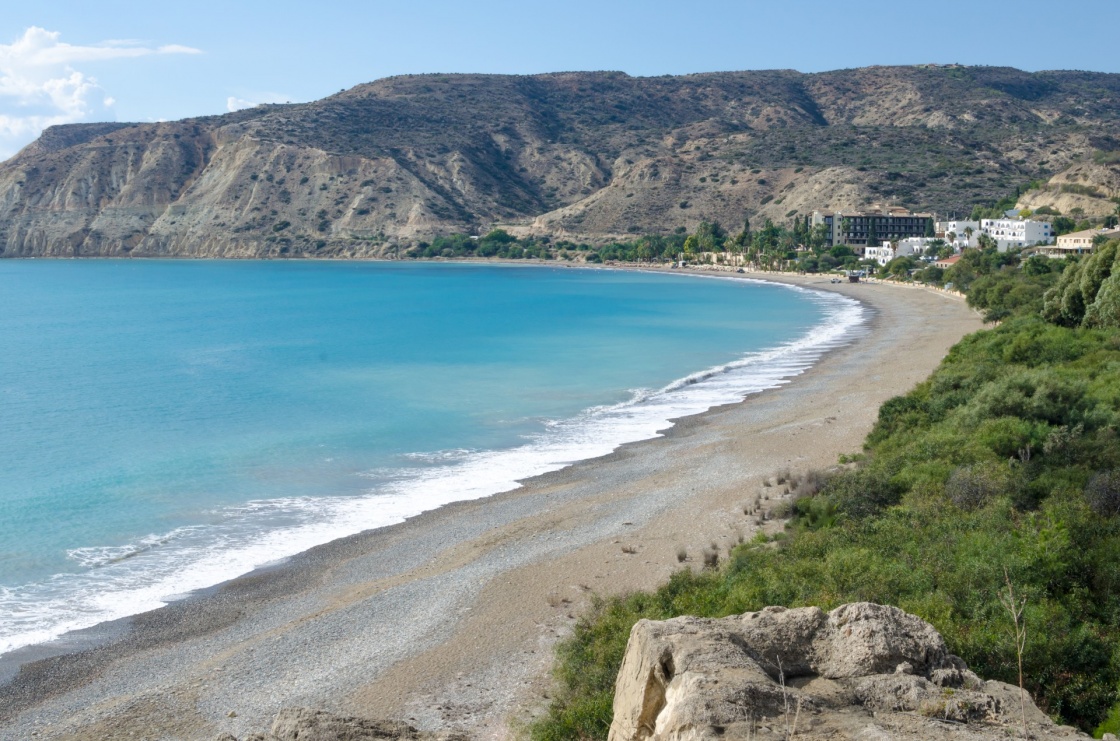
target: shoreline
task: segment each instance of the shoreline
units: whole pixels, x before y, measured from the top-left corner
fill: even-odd
[[[117,589],[102,596],[114,596],[112,609],[72,614],[65,599],[57,599],[55,615],[39,609],[43,622],[20,620],[18,611],[13,615],[25,628],[22,634],[5,633],[0,643],[0,687],[26,662],[94,647],[103,635],[118,632],[132,616],[196,596],[265,567],[277,565],[314,547],[367,530],[376,530],[456,501],[489,497],[518,487],[521,480],[607,454],[620,445],[656,437],[673,426],[675,420],[781,385],[803,372],[833,347],[851,342],[867,321],[869,311],[862,303],[828,292],[806,290],[783,283],[769,282],[808,306],[815,305],[820,317],[773,344],[711,360],[714,365],[677,368],[680,374],[643,389],[627,391],[628,397],[575,411],[555,421],[555,427],[576,430],[569,434],[549,428],[504,448],[475,451],[491,461],[480,474],[485,484],[476,486],[478,471],[469,479],[464,472],[478,467],[475,454],[457,464],[438,467],[434,493],[430,477],[417,476],[417,482],[402,493],[395,487],[369,487],[364,499],[392,512],[388,516],[366,511],[361,518],[331,518],[332,526],[294,546],[277,541],[273,550],[255,553],[253,562],[238,561],[236,568],[215,571],[213,564],[203,578],[192,578],[192,562],[178,568],[179,578],[161,582],[163,600],[153,600],[148,589],[141,605]],[[690,280],[731,280],[730,276],[666,271],[656,281],[682,279],[665,285],[683,285]],[[730,291],[761,290],[766,281],[749,280]],[[64,633],[52,621],[61,614],[70,618]],[[503,263],[502,267],[538,270],[544,266]],[[133,583],[132,592],[143,591],[143,583]],[[163,539],[160,530],[144,539]],[[236,559],[237,552],[225,547],[225,554]],[[659,274],[651,270],[617,272]],[[321,511],[331,511],[326,502]]]
[[[426,728],[465,727],[483,735],[504,735],[510,710],[541,705],[553,643],[594,592],[604,594],[655,586],[680,566],[694,566],[707,540],[726,546],[753,531],[734,502],[756,492],[761,478],[784,466],[832,465],[838,453],[858,449],[881,402],[921,381],[955,340],[980,326],[979,320],[957,301],[940,301],[932,291],[895,291],[875,284],[821,284],[821,278],[750,273],[719,276],[797,284],[862,298],[874,311],[865,337],[826,352],[812,367],[783,386],[679,420],[660,437],[624,444],[616,452],[522,482],[521,488],[482,499],[446,505],[399,524],[334,541],[163,608],[119,621],[91,648],[38,661],[0,689],[1,737],[96,738],[132,732],[190,738],[264,730],[279,707],[302,704],[371,717],[400,717]],[[869,384],[844,382],[852,373],[875,371],[874,359],[897,361],[901,372],[868,374]],[[717,459],[725,464],[742,460],[739,470],[711,469]],[[909,344],[915,356],[898,358],[899,343]],[[675,554],[683,547],[693,558],[681,565]]]

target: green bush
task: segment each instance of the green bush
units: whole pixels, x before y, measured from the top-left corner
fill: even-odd
[[[1005,257],[972,257],[973,278],[997,275],[1003,289],[1020,291],[1021,303],[1005,302],[1006,318],[998,327],[970,335],[955,346],[927,381],[882,406],[860,465],[828,479],[817,494],[797,500],[786,536],[775,545],[751,542],[736,548],[722,570],[678,573],[659,591],[600,601],[558,651],[558,692],[547,716],[531,728],[534,740],[604,739],[609,727],[613,685],[631,626],[640,618],[660,619],[683,614],[719,617],[775,605],[832,607],[862,599],[895,605],[932,622],[955,652],[983,677],[1018,683],[1018,665],[1006,614],[997,599],[1006,571],[1027,602],[1024,667],[1027,690],[1046,713],[1087,730],[1116,727],[1120,660],[1120,449],[1120,330],[1056,326],[1039,317],[1038,277],[1073,286],[1065,273],[1005,269]]]

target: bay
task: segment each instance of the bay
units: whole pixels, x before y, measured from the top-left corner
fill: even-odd
[[[756,282],[569,267],[434,263],[102,260],[0,262],[0,652],[158,606],[175,595],[209,586],[330,539],[395,522],[450,501],[485,496],[514,487],[517,480],[610,452],[622,443],[653,437],[676,419],[788,381],[830,347],[847,340],[864,316],[859,304],[839,296]]]

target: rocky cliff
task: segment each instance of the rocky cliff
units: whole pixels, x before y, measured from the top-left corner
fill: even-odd
[[[858,602],[840,607],[827,614],[816,608],[789,609],[778,607],[712,621],[688,617],[659,622],[641,621],[633,628],[617,681],[610,741],[665,741],[772,738],[825,739],[972,740],[1018,738],[1026,726],[1031,738],[1088,738],[1073,728],[1057,726],[1014,686],[980,679],[958,658],[949,653],[941,636],[926,622],[897,608]]]
[[[1073,72],[1028,73],[1004,68],[900,67],[803,74],[787,70],[637,78],[620,73],[565,73],[529,76],[433,75],[387,78],[309,104],[265,106],[221,116],[148,124],[89,124],[55,127],[0,167],[0,256],[341,256],[374,255],[439,234],[508,225],[516,231],[594,241],[693,226],[705,218],[733,228],[745,214],[782,220],[820,208],[853,208],[877,201],[947,212],[1002,197],[1017,185],[1120,150],[1120,75]]]

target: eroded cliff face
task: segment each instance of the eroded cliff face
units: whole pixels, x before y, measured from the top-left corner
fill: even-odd
[[[930,624],[897,608],[869,603],[852,603],[825,613],[816,607],[793,609],[775,607],[716,620],[684,617],[663,621],[640,621],[633,627],[616,685],[609,741],[745,741],[758,738],[945,740],[992,741],[1013,736],[1046,739],[1089,738],[1075,729],[1055,725],[1018,687],[979,678],[959,658],[949,653],[941,636]]]
[[[516,232],[594,241],[693,227],[703,219],[734,228],[746,215],[783,221],[819,208],[852,208],[888,202],[947,211],[1003,196],[1018,184],[1088,162],[1093,154],[1120,150],[1120,74],[1026,73],[1008,69],[906,67],[855,70],[809,75],[783,70],[636,79],[620,73],[569,73],[533,76],[429,75],[382,79],[313,103],[263,107],[226,115],[155,124],[90,124],[55,127],[0,168],[0,256],[377,256],[440,234],[482,231],[501,224]],[[1096,168],[1075,175],[1093,179]]]

